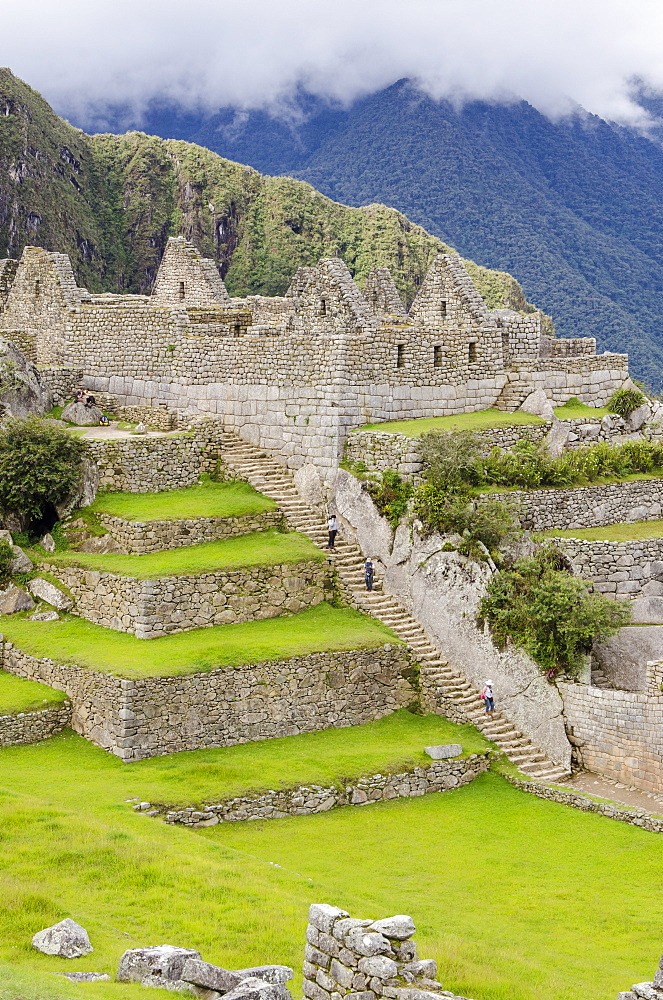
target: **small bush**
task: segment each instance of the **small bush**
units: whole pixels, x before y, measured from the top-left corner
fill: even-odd
[[[390,524],[395,528],[402,517],[406,512],[409,500],[413,494],[414,488],[412,484],[400,476],[396,471],[388,469],[383,471],[379,481],[368,481],[366,487],[380,513],[388,519]]]
[[[456,491],[445,492],[432,483],[425,483],[417,491],[414,498],[414,512],[429,530],[445,533],[457,533],[463,536],[465,554],[476,556],[479,542],[490,551],[496,550],[499,545],[520,534],[516,505],[504,498],[474,496],[468,492]]]
[[[610,412],[617,414],[623,418],[627,417],[645,401],[644,395],[637,389],[620,388],[614,392],[608,401],[607,407]]]
[[[479,483],[481,475],[480,471],[482,459],[489,449],[478,433],[470,431],[448,432],[438,432],[432,431],[421,436],[420,449],[426,471],[426,478],[440,490],[448,490]]]
[[[27,520],[41,518],[48,504],[56,505],[70,497],[80,480],[82,460],[85,450],[84,442],[37,418],[9,420],[0,432],[0,510],[20,515]]]
[[[571,575],[564,567],[563,556],[552,546],[547,546],[531,558],[519,560],[512,569],[496,573],[491,580],[479,609],[478,624],[488,623],[495,643],[502,648],[509,639],[529,653],[551,680],[560,673],[576,678],[595,640],[602,640],[614,634],[631,620],[630,605],[589,591],[586,582]]]

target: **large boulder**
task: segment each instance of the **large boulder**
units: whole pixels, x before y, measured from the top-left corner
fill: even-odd
[[[112,553],[117,554],[126,554],[125,550],[115,538],[109,534],[91,537],[83,541],[76,546],[76,551],[103,555]]]
[[[141,982],[145,979],[153,976],[162,978],[169,981],[182,981],[182,975],[186,962],[190,959],[200,959],[200,953],[196,950],[166,945],[126,950],[121,958],[116,978],[120,982]]]
[[[185,962],[181,975],[181,979],[198,987],[216,991],[221,994],[227,993],[240,984],[243,978],[247,978],[236,973],[203,961],[198,958],[190,958]]]
[[[4,615],[31,610],[35,607],[35,602],[31,596],[23,589],[15,586],[11,586],[5,591],[0,591],[0,615]]]
[[[33,567],[33,564],[31,560],[23,550],[18,545],[12,545],[13,558],[10,564],[10,570],[12,574],[27,573],[31,571]]]
[[[649,402],[645,401],[628,415],[625,419],[625,423],[627,431],[632,432],[636,432],[650,419],[652,412]]]
[[[519,408],[523,412],[538,416],[551,421],[555,416],[552,404],[543,389],[538,389],[529,394]]]
[[[230,991],[224,994],[224,1000],[288,1000],[290,993],[284,985],[269,983],[257,977],[248,977]]]
[[[101,410],[96,406],[89,406],[82,402],[71,402],[62,410],[62,419],[72,424],[79,426],[94,426],[98,425],[103,414]]]
[[[43,383],[40,375],[36,368],[13,343],[0,336],[0,417],[9,416],[23,418],[33,415],[42,416],[52,407],[52,395],[47,386]]]
[[[543,445],[551,457],[556,458],[560,457],[566,447],[570,437],[571,432],[569,426],[559,420],[555,419],[550,430],[544,439]]]
[[[66,958],[77,958],[91,953],[93,949],[88,935],[85,929],[70,918],[66,918],[58,923],[35,934],[32,940],[32,947],[47,955],[54,955]]]
[[[70,515],[75,509],[87,506],[93,502],[97,493],[99,482],[99,469],[95,462],[89,459],[82,459],[81,477],[73,494],[64,501],[56,505],[56,510],[60,521]]]
[[[256,977],[268,983],[275,985],[283,984],[294,978],[294,970],[286,965],[273,964],[271,965],[264,965],[237,970],[234,970],[232,974],[238,977],[240,981],[250,977]]]
[[[44,601],[59,610],[64,611],[68,610],[73,607],[73,601],[53,584],[42,578],[38,577],[29,581],[28,588],[31,594],[35,597]]]

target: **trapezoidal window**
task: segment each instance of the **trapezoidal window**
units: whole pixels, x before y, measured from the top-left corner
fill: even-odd
[[[446,300],[441,300],[440,305],[440,313],[443,319],[444,318],[445,318],[447,314],[447,304]]]
[[[319,310],[319,315],[324,316],[327,314],[327,306],[326,299],[322,298],[320,301]]]
[[[239,336],[241,333],[241,324],[238,322],[234,322],[233,327],[233,332],[234,336]]]
[[[396,367],[401,368],[405,366],[405,344],[397,344]]]
[[[181,301],[185,298],[185,282],[180,280],[179,285],[178,296]]]
[[[41,280],[37,279],[34,284],[34,293],[35,297],[41,296],[40,295],[41,290],[40,285],[40,281]]]
[[[443,349],[441,345],[435,345],[433,348],[433,364],[435,368],[442,367],[443,361]]]
[[[470,342],[468,345],[468,363],[476,362],[477,358],[477,347],[476,342]]]

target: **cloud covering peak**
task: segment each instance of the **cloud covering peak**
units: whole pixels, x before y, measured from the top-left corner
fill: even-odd
[[[639,87],[663,92],[663,4],[658,0],[333,0],[190,0],[185,4],[171,0],[26,0],[4,3],[0,61],[41,92],[62,113],[93,124],[109,105],[130,107],[135,115],[155,100],[175,103],[185,109],[214,111],[222,107],[283,109],[301,89],[343,104],[404,78],[414,79],[430,96],[455,100],[524,98],[549,116],[564,115],[578,105],[605,118],[635,125],[645,124],[646,116],[633,97]]]

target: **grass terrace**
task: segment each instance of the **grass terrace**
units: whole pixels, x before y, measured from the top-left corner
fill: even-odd
[[[205,831],[171,827],[134,811],[125,799],[181,795],[192,773],[200,791],[234,792],[241,785],[241,766],[248,765],[247,783],[285,772],[285,777],[312,780],[390,767],[399,757],[416,759],[423,742],[466,742],[465,732],[442,720],[399,715],[368,726],[306,736],[204,753],[195,752],[126,765],[68,732],[37,745],[0,749],[0,821],[4,863],[0,864],[0,997],[4,1000],[73,1000],[83,994],[102,1000],[139,1000],[144,988],[111,982],[82,986],[51,975],[74,969],[114,973],[123,950],[166,942],[200,949],[204,959],[231,969],[272,961],[290,964],[297,972],[292,995],[298,994],[308,905],[316,900],[338,904],[355,916],[379,918],[398,911],[414,916],[419,954],[438,961],[440,981],[456,994],[490,1000],[607,1000],[634,982],[650,978],[659,960],[662,911],[663,838],[636,828],[529,796],[494,774],[482,775],[469,786],[447,793],[267,822],[224,824]],[[68,915],[88,929],[95,953],[74,961],[37,954],[29,944],[34,933]],[[204,761],[208,771],[203,781],[195,772]],[[153,991],[154,1000],[173,995]]]
[[[560,420],[585,419],[589,420],[594,419],[599,419],[610,412],[607,407],[593,407],[585,404],[574,398],[561,406],[554,407],[554,413]]]
[[[309,560],[324,561],[326,555],[305,536],[296,532],[282,533],[275,531],[265,531],[169,550],[140,555],[97,554],[66,551],[45,556],[40,552],[29,552],[33,560],[59,566],[75,566],[143,580],[186,575],[197,575],[223,569],[298,563]]]
[[[297,614],[238,624],[215,626],[147,640],[100,626],[74,616],[65,616],[54,622],[32,622],[24,615],[0,616],[0,630],[7,639],[26,652],[37,657],[49,657],[58,663],[73,664],[128,678],[152,676],[179,676],[265,661],[278,661],[315,652],[343,651],[378,647],[387,643],[402,644],[401,640],[383,624],[350,608],[337,608],[323,603]]]
[[[479,431],[491,428],[545,424],[542,418],[522,412],[506,412],[495,409],[486,410],[454,415],[406,421],[398,421],[365,425],[358,429],[403,434],[410,437],[418,437],[430,431]]]
[[[63,692],[57,691],[43,684],[18,677],[10,673],[0,670],[0,715],[14,715],[26,712],[31,712],[58,707],[65,700],[66,696]]]
[[[553,537],[620,542],[659,538],[663,538],[663,520],[658,519],[646,521],[623,523],[616,523],[604,526],[581,529],[551,530],[536,534],[536,538],[549,538]]]
[[[274,510],[278,507],[275,502],[259,493],[247,483],[241,482],[218,483],[207,479],[196,486],[156,493],[134,493],[116,492],[101,494],[84,512],[103,513],[131,521],[146,522],[157,520],[172,520],[220,517],[224,518],[247,516]]]

